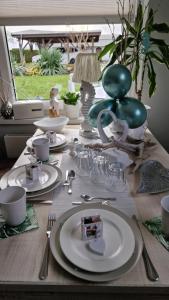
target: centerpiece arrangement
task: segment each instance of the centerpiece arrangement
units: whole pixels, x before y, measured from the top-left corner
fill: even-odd
[[[112,121],[112,113],[113,113],[121,126],[122,132],[128,126],[129,129],[133,129],[140,128],[146,120],[147,114],[145,107],[141,102],[142,95],[144,84],[145,76],[147,73],[149,85],[149,96],[151,97],[155,91],[156,87],[156,74],[154,68],[154,62],[157,61],[169,68],[169,47],[164,40],[152,37],[152,32],[168,33],[169,29],[168,25],[164,23],[158,24],[154,23],[154,12],[151,8],[148,14],[147,13],[147,8],[144,9],[140,1],[139,3],[134,24],[131,24],[131,15],[130,13],[127,20],[123,14],[119,14],[122,24],[122,33],[103,49],[99,56],[100,60],[105,54],[110,53],[111,57],[109,62],[102,72],[102,76],[101,76],[103,87],[106,92],[111,98],[97,102],[91,108],[89,112],[89,118],[93,127],[97,127],[100,129],[109,125]],[[124,135],[122,134],[119,138],[106,140],[110,142],[110,147],[117,146],[125,146],[125,150],[129,150],[129,145],[127,145],[125,140],[123,140],[123,145],[118,143]],[[126,96],[132,84],[132,79],[134,83],[136,98]],[[138,141],[132,141],[132,143],[137,144],[135,148],[137,150]],[[143,137],[141,142],[144,142],[144,135]],[[131,144],[131,139],[127,141]],[[101,131],[101,135],[103,135],[103,131]],[[117,130],[120,131],[120,126]],[[106,142],[103,137],[103,142]],[[127,125],[124,126],[125,121]]]

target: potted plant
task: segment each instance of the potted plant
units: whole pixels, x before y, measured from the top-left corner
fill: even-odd
[[[71,119],[78,119],[79,117],[80,112],[80,108],[79,93],[73,92],[67,92],[67,93],[61,96],[61,98],[64,102],[64,109],[67,117],[69,117]]]
[[[131,24],[131,15],[130,13],[127,20],[123,14],[119,14],[122,24],[122,34],[113,40],[110,44],[106,45],[99,55],[100,60],[105,54],[110,53],[111,57],[109,62],[105,68],[113,64],[117,61],[121,64],[125,65],[130,69],[134,83],[135,89],[135,93],[137,96],[138,100],[142,101],[141,100],[143,90],[145,75],[147,72],[149,87],[149,97],[152,96],[156,89],[156,73],[154,67],[154,62],[156,61],[164,65],[169,69],[169,46],[162,37],[160,38],[155,38],[151,35],[155,32],[157,32],[161,34],[165,33],[169,33],[169,27],[166,23],[162,23],[158,24],[154,22],[155,13],[152,8],[150,9],[146,19],[144,22],[147,7],[144,10],[141,2],[139,2],[136,16],[135,20],[133,24]]]

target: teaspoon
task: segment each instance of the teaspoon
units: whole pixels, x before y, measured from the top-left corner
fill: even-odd
[[[114,197],[100,197],[92,196],[94,197],[85,194],[81,194],[80,196],[83,200],[84,198],[84,201],[88,202],[94,200],[104,200],[114,201],[118,200]]]
[[[75,171],[74,170],[70,170],[68,174],[69,182],[68,194],[72,194],[72,181],[75,177]]]

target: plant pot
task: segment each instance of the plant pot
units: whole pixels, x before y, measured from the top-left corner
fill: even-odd
[[[80,114],[80,102],[78,101],[76,105],[72,105],[64,104],[64,108],[66,116],[71,119],[78,119]]]

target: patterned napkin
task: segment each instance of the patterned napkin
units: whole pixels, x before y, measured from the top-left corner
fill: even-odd
[[[143,223],[148,230],[152,233],[163,246],[169,251],[169,238],[166,237],[162,231],[162,226],[161,217],[155,217],[151,219],[146,221]]]
[[[4,239],[27,231],[37,228],[39,228],[36,216],[35,211],[32,204],[27,204],[27,216],[24,222],[21,224],[17,226],[12,226],[5,224],[4,219],[3,221],[1,214],[0,217],[0,239]]]

